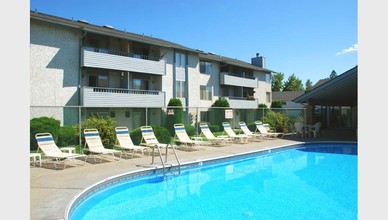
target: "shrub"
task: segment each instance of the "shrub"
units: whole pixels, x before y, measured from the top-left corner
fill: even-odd
[[[222,123],[223,122],[228,122],[232,121],[229,119],[225,119],[225,109],[212,108],[211,111],[213,115],[214,119],[214,124],[218,126],[220,127],[218,128],[223,128]],[[213,107],[223,107],[225,108],[230,107],[230,106],[227,100],[222,98],[220,98],[214,102],[212,106]]]
[[[247,126],[250,131],[255,132],[256,130],[256,123],[254,122],[252,122],[247,125]]]
[[[284,114],[279,112],[279,113],[272,111],[268,111],[264,118],[263,124],[264,123],[268,123],[272,129],[273,128],[279,132],[288,132],[288,117]]]
[[[262,103],[258,105],[258,108],[263,108],[268,109],[268,107],[264,104]]]
[[[104,147],[109,148],[113,148],[114,145],[116,140],[115,132],[114,128],[116,127],[116,122],[113,118],[107,117],[103,117],[97,114],[98,115],[93,115],[86,120],[82,122],[81,126],[82,128],[82,137],[84,129],[97,129],[98,131]]]
[[[282,108],[283,102],[280,100],[273,100],[271,104],[271,108]]]
[[[215,132],[219,132],[220,130],[220,126],[218,125],[208,125],[208,126],[210,130],[210,131],[214,133]]]
[[[189,136],[195,136],[196,134],[196,128],[193,126],[189,124],[184,124],[186,132],[188,135]]]
[[[165,144],[171,143],[171,139],[170,133],[166,128],[154,125],[151,125],[152,128],[157,139],[160,143],[167,143]],[[136,128],[131,131],[130,134],[132,140],[135,145],[139,145],[141,141],[142,137],[141,130],[140,128]]]
[[[59,129],[58,140],[57,142],[58,146],[64,146],[73,145],[77,145],[78,143],[79,134],[78,130],[78,126],[74,126],[68,125],[69,126],[64,126]]]
[[[34,118],[30,120],[30,150],[37,150],[38,147],[36,142],[35,135],[38,133],[50,133],[53,137],[56,142],[60,128],[60,121],[52,117],[48,117],[44,116],[42,117]]]
[[[183,109],[181,108],[167,108],[167,112],[172,111],[175,113],[172,115],[167,114],[166,117],[165,128],[169,131],[170,135],[170,136],[174,136],[175,132],[174,128],[174,124],[183,122]],[[168,104],[168,106],[182,106],[180,99],[175,98],[171,98]]]

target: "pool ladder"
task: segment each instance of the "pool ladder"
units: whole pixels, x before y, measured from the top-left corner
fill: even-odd
[[[166,173],[166,166],[168,150],[169,145],[170,145],[172,149],[175,156],[176,160],[178,164],[178,175],[180,175],[181,171],[181,164],[176,151],[174,147],[175,146],[171,144],[167,144],[166,149],[165,160],[163,160],[161,152],[159,145],[155,145],[155,146],[158,150],[159,157],[161,161],[163,168],[163,174],[165,177]],[[154,163],[154,155],[153,153],[152,163]],[[170,171],[172,167],[172,163],[168,170],[169,171]]]

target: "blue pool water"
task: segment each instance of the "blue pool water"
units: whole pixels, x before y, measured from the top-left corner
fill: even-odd
[[[153,219],[247,219],[336,219],[357,219],[357,144],[307,144],[298,147],[266,154],[240,159],[232,159],[223,162],[183,169],[181,175],[168,178],[154,174],[123,181],[98,191],[80,203],[71,213],[69,219],[73,220],[86,219]]]

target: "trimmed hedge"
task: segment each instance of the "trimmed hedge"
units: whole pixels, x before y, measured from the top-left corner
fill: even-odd
[[[98,115],[93,115],[86,120],[81,123],[82,133],[82,137],[84,137],[83,131],[86,129],[97,129],[104,147],[112,149],[115,143],[116,139],[115,128],[117,123],[115,119],[108,117],[103,117],[97,114]]]

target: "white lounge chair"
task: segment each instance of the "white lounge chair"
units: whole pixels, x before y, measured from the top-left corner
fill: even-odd
[[[115,128],[116,136],[116,142],[115,147],[116,147],[121,150],[122,150],[123,153],[130,154],[132,153],[132,157],[134,157],[135,153],[138,152],[140,152],[144,157],[144,152],[145,150],[148,154],[149,156],[151,150],[149,147],[134,145],[134,144],[130,136],[128,127],[122,126],[121,127],[117,127]]]
[[[244,134],[236,134],[233,130],[228,122],[224,122],[222,123],[224,130],[225,133],[226,131],[227,136],[234,139],[234,142],[243,143],[247,143],[248,141],[248,136]]]
[[[141,126],[142,137],[140,145],[146,146],[152,148],[152,160],[151,164],[154,164],[155,148],[159,149],[158,150],[159,152],[157,153],[161,153],[159,150],[161,149],[165,149],[165,162],[167,162],[167,158],[168,150],[169,148],[173,148],[174,153],[177,147],[176,145],[160,143],[157,139],[151,126]]]
[[[266,126],[260,121],[255,121],[256,127],[256,131],[260,132],[263,136],[263,137],[270,138],[274,138],[283,137],[284,135],[284,133],[278,132],[268,132],[269,125],[266,125]]]
[[[37,133],[35,136],[38,146],[38,152],[40,148],[41,149],[43,153],[44,156],[49,158],[53,160],[55,168],[57,168],[57,164],[62,164],[64,165],[63,169],[65,169],[67,165],[67,163],[71,161],[75,164],[78,162],[74,159],[81,157],[85,157],[85,161],[81,164],[84,164],[86,160],[86,155],[70,153],[66,153],[61,151],[56,144],[51,134],[49,133]]]
[[[209,124],[204,123],[200,123],[201,135],[203,134],[208,141],[209,141],[214,145],[222,145],[228,143],[233,143],[233,138],[229,138],[228,136],[218,136],[216,137],[211,131],[208,125]]]
[[[176,142],[183,144],[186,146],[193,146],[191,147],[198,146],[204,146],[209,144],[210,143],[205,141],[199,140],[192,140],[188,135],[185,129],[184,124],[181,124],[177,123],[179,124],[174,124],[175,136],[175,138],[174,136]]]
[[[247,135],[249,139],[247,140],[255,141],[259,141],[263,140],[263,135],[260,133],[254,133],[251,131],[250,131],[245,122],[241,121],[240,123],[239,121],[239,125],[242,132],[246,135]]]
[[[98,155],[100,156],[101,160],[107,155],[112,155],[113,159],[118,160],[120,159],[122,155],[122,151],[111,149],[105,148],[101,140],[99,133],[97,129],[84,129],[85,143],[85,145],[83,150],[90,152],[90,156],[93,156],[93,157],[96,162],[96,160],[94,156]],[[120,158],[116,158],[115,154],[120,154]]]

